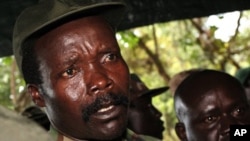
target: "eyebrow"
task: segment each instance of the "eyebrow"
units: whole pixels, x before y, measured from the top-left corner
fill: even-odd
[[[218,107],[216,106],[209,105],[211,106],[209,107],[205,109],[204,109],[198,113],[197,117],[200,118],[200,117],[204,117],[204,115],[207,115],[213,113],[220,113],[217,111],[220,111]]]
[[[60,61],[59,65],[58,63],[59,68],[61,66],[68,66],[68,65],[73,63],[77,61],[79,57],[77,57],[79,56],[75,54],[72,54],[68,55],[64,55],[64,56],[62,59],[64,60]]]
[[[233,102],[233,103],[229,105],[229,110],[231,110],[237,107],[243,107],[241,106],[248,107],[249,107],[249,104],[246,102],[242,102],[239,100],[235,102]]]

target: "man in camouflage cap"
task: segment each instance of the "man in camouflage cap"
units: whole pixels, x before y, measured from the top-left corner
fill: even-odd
[[[127,123],[127,119],[129,88],[129,71],[127,65],[123,59],[115,36],[115,30],[122,16],[125,6],[121,0],[41,0],[38,4],[23,11],[18,18],[14,28],[13,43],[14,53],[18,66],[24,77],[28,91],[31,96],[34,103],[40,107],[44,107],[51,124],[59,134],[58,140],[62,140],[66,137],[72,140],[141,140],[145,137],[141,137],[126,131]]]

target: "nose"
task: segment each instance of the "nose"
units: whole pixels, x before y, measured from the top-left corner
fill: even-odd
[[[162,115],[162,113],[157,109],[150,103],[149,105],[148,103],[148,106],[153,115],[154,115],[158,118],[160,118]]]
[[[162,114],[160,111],[156,110],[156,117],[161,118]]]
[[[93,73],[93,74],[91,78],[90,89],[90,93],[93,94],[97,94],[101,92],[106,93],[112,88],[114,84],[112,79],[110,79],[108,75],[102,72],[97,72]]]

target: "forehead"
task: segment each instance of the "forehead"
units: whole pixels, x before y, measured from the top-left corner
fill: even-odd
[[[221,91],[228,91],[224,93],[221,94],[225,94],[228,96],[233,96],[236,92],[238,96],[239,95],[244,95],[244,89],[241,84],[237,81],[237,79],[230,75],[222,72],[216,71],[211,71],[207,70],[209,71],[204,71],[194,74],[190,76],[186,79],[183,82],[179,87],[177,91],[177,95],[184,99],[184,100],[190,98],[190,95],[192,95],[192,99],[198,97],[205,95],[210,91],[214,90]]]
[[[210,90],[205,91],[199,94],[200,93],[193,94],[197,96],[195,96],[191,99],[192,98],[184,100],[185,105],[189,107],[194,109],[199,108],[203,109],[204,108],[209,106],[216,106],[221,107],[225,106],[234,105],[237,103],[241,103],[244,102],[244,98],[241,93],[241,91],[237,91],[240,89],[231,89],[233,90],[228,89],[225,87],[218,87]]]
[[[220,101],[225,102],[226,99],[230,99],[234,100],[239,99],[243,100],[245,99],[245,95],[244,91],[240,88],[235,87],[237,86],[232,87],[232,86],[230,87],[226,85],[217,85],[219,86],[209,87],[204,87],[204,89],[200,88],[202,87],[199,88],[198,87],[196,91],[192,90],[188,91],[187,90],[185,96],[182,97],[183,102],[189,105],[193,105],[191,104],[198,105],[199,103],[203,103],[209,99],[214,98],[215,98],[216,101]]]

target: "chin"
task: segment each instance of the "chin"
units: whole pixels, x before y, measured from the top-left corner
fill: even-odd
[[[120,126],[124,124],[116,124],[113,126],[111,126],[112,124],[111,125],[107,127],[100,130],[100,138],[98,139],[103,140],[113,140],[119,138],[121,138],[126,131],[126,124],[123,125],[125,126]]]
[[[119,128],[115,129],[108,130],[110,131],[110,132],[106,134],[108,138],[108,135],[110,139],[113,139],[121,137],[126,131],[126,127],[124,127],[122,128],[117,129]]]

